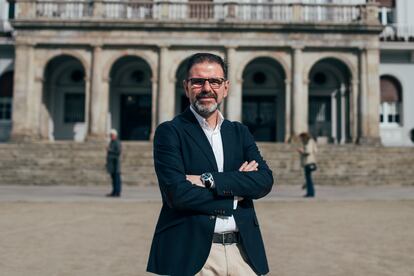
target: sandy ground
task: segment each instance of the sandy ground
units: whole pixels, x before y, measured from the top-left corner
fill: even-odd
[[[269,275],[307,276],[312,275],[348,275],[379,276],[383,275],[414,276],[414,199],[318,200],[298,200],[273,200],[257,202],[256,207],[267,251],[271,271]],[[145,272],[151,239],[160,208],[159,200],[145,201],[120,201],[109,199],[105,201],[78,201],[66,202],[0,201],[0,275],[9,276],[90,275],[106,276],[151,275]]]

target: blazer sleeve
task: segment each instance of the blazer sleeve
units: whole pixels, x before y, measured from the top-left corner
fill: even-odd
[[[185,168],[182,156],[182,149],[177,129],[169,121],[160,125],[157,129],[154,138],[154,164],[160,187],[164,199],[170,208],[179,210],[194,211],[210,215],[219,215],[230,216],[233,212],[233,200],[227,197],[222,197],[218,196],[211,190],[193,185],[192,183],[186,180]]]
[[[256,199],[263,197],[271,191],[274,181],[272,172],[262,157],[253,137],[246,126],[240,124],[240,133],[242,137],[242,142],[245,161],[251,162],[250,161],[254,160],[259,163],[258,171],[246,172],[235,171],[223,172],[216,172],[212,173],[215,185],[215,189],[218,195],[223,196],[237,196],[245,198]]]

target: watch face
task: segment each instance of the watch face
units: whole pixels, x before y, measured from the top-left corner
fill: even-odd
[[[212,184],[212,177],[211,173],[205,173],[201,175],[201,177],[202,181],[206,188],[210,188]]]

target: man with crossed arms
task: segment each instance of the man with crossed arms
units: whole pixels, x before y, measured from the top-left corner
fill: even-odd
[[[227,96],[230,84],[227,78],[227,68],[221,57],[207,53],[200,53],[192,56],[189,60],[187,68],[187,78],[183,82],[186,94],[190,101],[190,107],[172,120],[158,126],[154,139],[154,163],[163,202],[161,211],[154,235],[147,267],[147,271],[162,275],[184,276],[189,275],[209,276],[214,275],[238,276],[263,275],[269,271],[263,243],[252,200],[263,197],[271,191],[273,183],[272,172],[263,159],[249,130],[242,123],[225,120],[218,107]]]

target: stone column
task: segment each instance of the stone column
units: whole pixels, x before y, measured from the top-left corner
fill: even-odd
[[[359,110],[358,105],[359,92],[358,89],[359,81],[357,80],[352,80],[352,84],[350,96],[351,96],[350,105],[351,135],[353,144],[354,143],[356,143],[358,136],[358,114]]]
[[[293,135],[297,135],[308,130],[308,87],[304,86],[308,84],[303,79],[303,57],[302,48],[298,47],[293,49],[293,94],[292,92],[293,100]]]
[[[289,79],[285,79],[285,136],[284,141],[287,142],[288,142],[292,134],[291,125],[291,115],[292,117],[291,106],[292,104],[291,97],[292,90],[291,92],[291,80]]]
[[[334,142],[334,143],[338,143],[337,134],[337,93],[338,92],[336,89],[331,95],[331,121],[332,119],[331,126],[331,135]]]
[[[340,91],[340,98],[341,116],[341,138],[340,142],[341,144],[345,144],[346,142],[346,101],[346,88],[345,84],[341,84]]]
[[[94,18],[102,18],[104,15],[104,9],[103,0],[93,0],[93,9],[92,13]]]
[[[235,47],[228,47],[226,55],[227,63],[229,64],[228,71],[228,77],[230,85],[228,96],[226,100],[226,118],[232,121],[237,121],[241,122],[242,118],[242,81],[237,76],[237,67],[235,66],[237,62],[237,55]]]
[[[13,101],[12,127],[11,140],[19,142],[22,141],[29,141],[38,139],[39,133],[33,117],[39,118],[33,111],[34,103],[41,101],[41,98],[35,98],[39,96],[38,93],[33,93],[34,79],[34,45],[23,43],[16,43],[15,48],[14,82]]]
[[[42,110],[42,101],[43,95],[42,90],[44,83],[43,77],[41,76],[34,76],[34,80],[32,88],[31,87],[32,99],[33,100],[31,103],[32,107],[31,123],[30,123],[33,127],[34,133],[34,137],[37,139],[43,139],[42,134],[42,122],[41,118]],[[36,65],[34,65],[34,68],[36,68]]]
[[[107,90],[102,89],[101,63],[101,59],[102,50],[101,46],[93,46],[92,61],[90,76],[91,83],[89,87],[90,87],[90,111],[89,122],[86,124],[89,125],[89,130],[87,139],[90,141],[92,140],[97,141],[105,141],[107,128],[106,120],[108,109],[109,94]]]
[[[150,137],[150,141],[152,141],[154,136],[157,125],[158,120],[157,117],[157,108],[158,92],[157,94],[158,88],[158,81],[157,77],[153,77],[151,80],[152,84],[152,97],[151,116],[151,126]]]
[[[175,99],[175,85],[168,74],[171,67],[169,60],[169,51],[168,46],[161,46],[159,52],[159,66],[158,70],[159,74],[158,82],[159,80],[158,101],[158,107],[157,120],[158,124],[170,120],[174,117]]]
[[[361,66],[362,70],[361,75],[361,88],[362,86],[361,95],[361,135],[359,142],[363,144],[380,144],[379,129],[379,108],[380,100],[379,67],[379,52],[378,48],[373,48],[362,51],[361,56]]]

